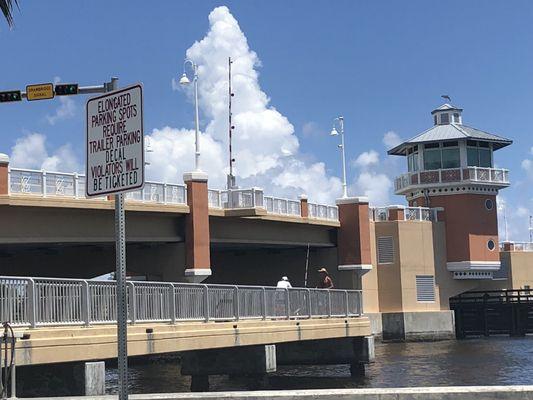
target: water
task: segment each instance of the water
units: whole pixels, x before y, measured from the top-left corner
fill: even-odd
[[[268,383],[262,388],[274,390],[295,389],[430,386],[469,385],[533,385],[533,337],[525,338],[492,337],[480,339],[423,343],[400,343],[376,344],[376,361],[368,367],[366,377],[357,379],[351,379],[348,365],[326,366],[279,366],[277,372],[269,375]],[[143,363],[135,362],[130,365],[130,393],[188,392],[190,385],[190,377],[181,377],[178,359],[152,360]],[[248,390],[254,387],[246,378],[230,379],[225,376],[211,376],[210,381],[211,391],[240,390]],[[107,369],[106,383],[107,393],[116,393],[117,383],[117,370],[111,367]]]

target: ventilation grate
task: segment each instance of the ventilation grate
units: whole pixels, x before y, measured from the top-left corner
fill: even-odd
[[[377,241],[378,247],[378,264],[384,264],[393,263],[394,261],[393,240],[392,236],[385,236],[381,237],[378,237]]]
[[[416,282],[417,302],[435,302],[435,280],[433,275],[416,275]]]

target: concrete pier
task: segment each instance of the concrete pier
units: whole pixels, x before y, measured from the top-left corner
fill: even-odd
[[[521,400],[533,400],[533,386],[512,385],[514,386],[480,386],[446,387],[402,388],[367,389],[332,389],[310,390],[265,391],[243,392],[188,393],[166,394],[153,394],[131,395],[131,400],[180,400],[184,399],[195,400],[229,399],[236,400],[265,400],[269,399],[280,400],[502,400],[506,399]],[[93,397],[77,397],[62,398],[66,400],[107,400],[116,399],[116,396],[95,396]]]

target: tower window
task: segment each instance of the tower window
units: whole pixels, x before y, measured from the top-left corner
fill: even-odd
[[[434,115],[434,124],[437,125],[438,124],[437,119],[437,115]]]
[[[487,210],[492,210],[493,208],[493,201],[490,199],[486,199],[485,202],[485,206]]]
[[[448,113],[445,113],[441,114],[441,124],[449,124],[450,122],[449,118],[449,114]]]
[[[487,244],[487,248],[491,251],[492,251],[496,248],[494,240],[490,239],[491,240],[488,240]]]
[[[468,166],[475,166],[479,167],[492,168],[492,151],[488,142],[467,141],[467,160]]]
[[[453,116],[453,122],[455,123],[459,123],[460,119],[459,113],[454,113]]]

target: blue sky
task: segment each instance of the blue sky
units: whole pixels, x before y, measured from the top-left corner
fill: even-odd
[[[491,1],[405,2],[319,1],[153,2],[147,10],[145,1],[56,1],[52,2],[21,2],[21,12],[15,11],[15,28],[10,30],[0,21],[2,53],[1,89],[23,88],[26,84],[53,81],[55,77],[85,85],[100,83],[115,74],[123,85],[142,81],[145,93],[145,133],[153,135],[155,150],[167,146],[191,146],[190,140],[172,141],[175,135],[189,138],[194,116],[189,93],[173,89],[171,81],[182,73],[184,54],[211,29],[208,16],[216,6],[227,5],[248,45],[238,55],[256,61],[253,70],[242,65],[243,71],[257,71],[260,91],[248,92],[243,81],[242,94],[236,91],[236,107],[242,107],[242,135],[262,130],[265,135],[240,143],[250,152],[262,153],[261,159],[238,153],[237,172],[240,166],[244,183],[259,184],[289,197],[306,190],[319,201],[330,201],[339,195],[340,158],[335,140],[328,136],[333,116],[343,114],[346,124],[347,157],[353,161],[367,151],[359,163],[351,162],[348,172],[351,194],[370,194],[376,204],[401,202],[389,189],[393,176],[406,169],[402,160],[392,160],[385,155],[384,135],[391,131],[406,139],[431,126],[430,110],[441,104],[440,94],[449,94],[455,104],[464,108],[463,119],[466,124],[513,139],[515,144],[496,153],[497,165],[511,169],[512,187],[501,192],[506,205],[512,238],[527,239],[527,217],[533,209],[533,142],[530,126],[533,59],[531,55],[533,2],[523,1]],[[17,159],[27,167],[41,167],[43,163],[61,168],[79,168],[84,152],[84,97],[73,99],[2,105],[0,109],[3,142],[0,151],[11,154],[16,143],[35,133],[43,135],[25,143]],[[222,100],[207,87],[202,95],[202,129],[211,135],[206,165],[214,170],[212,183],[221,186],[222,178],[216,178],[217,163],[210,164],[215,157],[225,160],[223,140],[222,110],[206,103]],[[185,147],[184,152],[161,153],[160,157],[170,164],[175,156],[177,168],[161,173],[156,162],[150,167],[154,178],[178,180],[191,152]],[[205,44],[189,50],[213,69],[221,59],[220,53],[214,56],[216,45]],[[270,134],[267,110],[277,109],[273,128],[285,132],[276,137],[271,148],[264,150]],[[244,119],[246,104],[258,101],[262,115],[255,125]],[[204,83],[219,76],[206,70]],[[266,94],[271,102],[261,104],[260,93]],[[299,174],[298,169],[308,169],[308,175]],[[57,157],[66,157],[70,162],[57,161]],[[252,167],[265,164],[259,172]],[[313,183],[313,173],[321,176]]]

